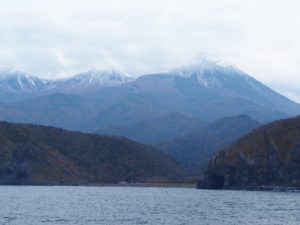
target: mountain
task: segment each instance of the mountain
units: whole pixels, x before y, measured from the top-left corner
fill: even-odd
[[[206,91],[208,96],[218,95],[216,100],[222,96],[223,98],[223,104],[226,103],[227,107],[234,106],[237,102],[244,111],[243,114],[247,114],[259,120],[269,120],[266,118],[260,118],[260,116],[255,114],[268,109],[272,112],[264,112],[272,116],[282,116],[283,114],[292,115],[299,114],[299,105],[280,95],[242,71],[230,62],[227,61],[217,56],[209,54],[201,54],[186,64],[170,72],[175,76],[179,76],[194,82],[200,86]]]
[[[199,126],[195,127],[188,132],[187,132],[182,136],[169,141],[160,143],[156,146],[172,156],[194,176],[199,174],[201,170],[207,166],[208,161],[217,151],[226,146],[231,144],[239,138],[260,125],[260,123],[246,115],[237,115],[239,116],[221,118],[204,126]]]
[[[86,72],[67,79],[57,80],[45,80],[34,77],[22,72],[10,70],[3,70],[0,74],[0,100],[1,105],[0,108],[0,120],[9,122],[32,123],[36,124],[57,126],[62,128],[76,130],[91,131],[108,126],[114,125],[105,118],[98,119],[99,121],[95,129],[91,128],[97,118],[99,112],[104,112],[113,106],[93,99],[94,92],[103,88],[130,82],[133,78],[127,77],[126,74],[118,70],[112,68],[108,70],[94,71]],[[103,124],[101,127],[101,120]],[[91,120],[91,126],[89,123]]]
[[[289,189],[300,189],[300,116],[292,118],[273,122],[261,127],[242,137],[231,146],[224,149],[211,159],[208,166],[202,176],[198,184],[198,188],[223,189],[272,189],[276,188]]]
[[[126,137],[132,140],[145,143],[152,144],[174,138],[182,135],[197,125],[200,126],[204,126],[205,122],[204,122],[199,119],[186,116],[182,114],[176,113],[169,113],[162,116],[153,119],[141,121],[125,126],[114,126],[106,129],[100,130],[96,133],[102,134],[106,134]]]
[[[84,94],[88,93],[90,94],[102,88],[109,87],[117,86],[135,80],[131,77],[126,74],[126,73],[122,71],[112,67],[112,68],[101,70],[92,70],[82,73],[76,75],[72,77],[63,79],[57,80],[52,81],[48,89],[52,92],[61,92],[71,94]]]
[[[47,86],[48,82],[48,81],[28,74],[21,71],[19,71],[11,69],[1,69],[0,72],[0,103],[5,103],[14,101],[21,100],[31,97],[38,93],[41,90]]]
[[[271,121],[275,119],[296,115],[300,112],[300,105],[282,96],[235,67],[204,55],[200,55],[190,62],[167,73],[153,74],[145,75],[138,78],[135,81],[111,88],[99,90],[98,97],[117,104],[129,105],[134,104],[138,107],[142,107],[165,114],[172,112],[176,112],[209,121],[212,121],[222,117],[243,114],[248,115],[261,122]],[[138,105],[135,104],[137,99],[139,100]]]
[[[86,134],[59,129],[52,127],[38,126],[26,124],[15,124],[0,122],[0,184],[86,184],[106,182],[133,181],[143,181],[155,178],[179,178],[184,174],[182,169],[167,155],[147,145],[137,143],[124,138],[109,136],[90,134]]]
[[[48,80],[39,78],[35,76],[30,75],[24,72],[15,70],[9,68],[0,70],[0,101],[5,103],[9,103],[15,100],[21,100],[26,99],[29,97],[34,97],[51,94],[55,93],[60,92],[67,94],[85,94],[87,93],[92,94],[93,92],[106,87],[111,87],[123,84],[134,80],[134,78],[129,77],[126,73],[122,71],[112,67],[111,68],[102,70],[92,70],[67,78],[55,80]]]

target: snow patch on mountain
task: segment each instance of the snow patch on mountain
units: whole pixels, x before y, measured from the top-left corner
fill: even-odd
[[[39,90],[40,93],[65,92],[71,93],[84,92],[94,91],[105,87],[109,87],[116,86],[135,80],[126,73],[118,69],[113,67],[109,67],[108,69],[98,70],[92,70],[78,74],[72,77],[54,80],[47,80],[43,79],[33,76],[21,71],[15,70],[8,68],[4,68],[0,69],[0,88],[3,93],[31,93],[35,92]]]
[[[132,80],[134,80],[126,74],[126,73],[116,69],[111,68],[113,69],[106,70],[102,70],[96,71],[98,70],[93,70],[83,73],[79,74],[72,78],[70,78],[81,82],[85,82],[91,84],[91,83],[96,84],[103,86],[113,86],[117,84],[120,84],[128,82]]]
[[[236,67],[233,62],[229,61],[229,60],[222,57],[218,55],[204,52],[201,52],[195,57],[189,61],[188,61],[187,65],[192,66],[200,66],[203,68],[212,66],[213,67],[217,66],[222,67],[232,68],[236,68]]]
[[[205,87],[216,86],[220,85],[223,81],[227,79],[228,76],[241,76],[245,77],[248,76],[230,61],[219,56],[215,54],[210,54],[203,52],[197,55],[197,56],[190,60],[185,64],[181,66],[176,68],[169,73],[171,74],[186,78],[191,78],[197,81],[201,85]]]
[[[69,79],[64,81],[66,85],[81,85],[85,86],[104,87],[110,87],[126,83],[135,80],[126,73],[124,72],[114,68],[109,68],[111,69],[99,70],[92,70],[82,73],[79,74]]]
[[[198,75],[202,75],[206,72],[208,71],[212,74],[216,73],[221,70],[231,70],[237,72],[242,73],[242,71],[230,61],[219,56],[215,54],[210,54],[202,52],[197,55],[197,56],[190,60],[185,64],[181,66],[176,68],[172,71],[171,72],[179,75],[183,77],[190,77],[196,73]]]
[[[17,91],[30,92],[34,91],[41,88],[45,85],[46,85],[48,81],[44,79],[39,78],[20,71],[11,69],[9,68],[3,68],[1,69],[0,70],[0,87],[4,89],[8,89]]]

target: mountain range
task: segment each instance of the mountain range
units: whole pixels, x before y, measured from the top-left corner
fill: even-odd
[[[92,93],[92,92],[105,87],[110,87],[120,85],[131,81],[135,79],[130,77],[127,74],[121,71],[114,68],[111,68],[103,70],[93,70],[81,73],[78,74],[72,77],[54,80],[50,80],[39,78],[21,71],[6,68],[0,70],[0,85],[1,89],[0,94],[0,103],[5,103],[20,100],[26,99],[29,97],[33,97],[59,92],[73,94],[79,94]]]
[[[118,126],[125,126],[144,121],[148,121],[172,113],[178,113],[185,116],[198,119],[202,121],[211,122],[222,117],[245,114],[262,123],[299,114],[300,110],[300,105],[277,93],[226,61],[212,56],[201,54],[191,61],[184,65],[174,69],[169,72],[143,75],[135,79],[128,76],[124,72],[114,69],[82,73],[68,79],[52,80],[46,80],[37,78],[24,73],[11,70],[0,70],[0,102],[0,120],[12,122],[18,122],[57,126],[62,128],[87,132],[93,132]]]

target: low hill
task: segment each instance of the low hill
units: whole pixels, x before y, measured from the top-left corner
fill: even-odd
[[[294,189],[300,189],[300,115],[299,117],[276,121],[261,127],[241,138],[233,145],[221,151],[210,161],[209,165],[203,175],[198,184],[198,188],[223,189],[256,189],[260,188],[265,189],[273,188]]]
[[[147,145],[136,143],[127,139],[117,137],[92,134],[86,134],[50,127],[25,124],[16,124],[0,122],[0,184],[86,184],[108,182],[129,181],[142,181],[154,178],[180,178],[183,174],[183,170],[175,161],[165,154]]]

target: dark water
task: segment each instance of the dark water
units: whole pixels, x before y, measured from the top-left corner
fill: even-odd
[[[210,224],[214,225],[223,224],[227,225],[242,224],[257,225],[262,224],[274,225],[278,224],[291,225],[300,225],[300,192],[265,192],[243,191],[221,191],[199,190],[188,188],[153,188],[131,187],[41,187],[19,186],[0,186],[0,224],[32,225],[41,224],[53,224],[57,225],[64,224],[102,224],[106,225],[113,224],[164,224],[169,225],[186,224],[191,225],[195,224],[200,225]]]

